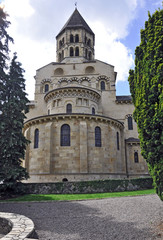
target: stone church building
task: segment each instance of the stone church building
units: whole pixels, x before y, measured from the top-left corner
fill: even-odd
[[[134,107],[130,96],[116,96],[116,78],[117,74],[114,70],[114,66],[104,62],[95,59],[94,53],[95,35],[77,9],[76,9],[56,37],[57,47],[56,56],[57,60],[37,70],[35,78],[35,99],[28,104],[30,109],[24,127],[24,134],[31,142],[28,146],[26,152],[25,165],[30,175],[28,182],[45,182],[70,181],[79,181],[98,180],[114,178],[143,177],[148,175],[147,165],[141,154],[139,139],[138,140],[137,126],[132,117]]]

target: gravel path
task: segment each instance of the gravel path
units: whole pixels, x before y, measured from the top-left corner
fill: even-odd
[[[36,230],[40,240],[130,240],[163,239],[163,232],[161,228],[163,221],[163,204],[160,200],[157,195],[146,195],[146,196],[111,198],[99,200],[74,201],[68,202],[46,202],[34,203],[30,202],[26,203],[0,203],[0,211],[12,212],[24,215],[30,218],[34,221]]]

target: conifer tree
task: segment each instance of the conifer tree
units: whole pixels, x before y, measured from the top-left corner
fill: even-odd
[[[21,166],[21,161],[24,157],[25,151],[26,146],[28,142],[23,135],[22,131],[25,114],[28,110],[27,106],[28,100],[26,96],[25,89],[25,80],[23,76],[24,71],[21,67],[21,64],[17,60],[16,54],[15,53],[8,69],[7,68],[8,53],[9,51],[8,44],[9,40],[14,41],[9,36],[6,31],[9,24],[6,20],[7,15],[3,11],[3,9],[0,9],[0,112],[0,176],[0,182],[4,182],[3,183],[4,190],[9,189],[15,191],[20,181],[28,178],[28,174],[26,171],[26,169]]]
[[[136,48],[135,53],[135,69],[129,71],[129,79],[130,89],[134,105],[135,105],[134,117],[136,122],[138,126],[139,137],[141,146],[142,156],[146,159],[149,169],[149,171],[154,181],[154,185],[159,196],[163,201],[163,10],[158,9],[151,17],[149,12],[149,19],[145,23],[145,29],[141,30],[141,41],[140,45]]]

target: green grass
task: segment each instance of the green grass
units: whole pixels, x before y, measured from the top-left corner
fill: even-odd
[[[115,197],[134,196],[150,194],[155,194],[155,190],[154,189],[150,189],[148,190],[130,191],[125,192],[121,192],[103,193],[85,194],[32,194],[26,195],[16,198],[14,198],[6,200],[4,201],[65,201],[78,200],[95,199],[110,198]]]

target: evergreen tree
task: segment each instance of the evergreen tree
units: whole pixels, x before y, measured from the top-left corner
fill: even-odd
[[[145,29],[141,30],[141,41],[140,45],[136,48],[135,53],[135,69],[129,71],[129,81],[132,98],[135,106],[134,117],[138,127],[139,136],[140,140],[142,155],[146,160],[148,164],[150,173],[153,178],[156,189],[159,196],[163,201],[163,130],[163,63],[163,10],[158,9],[151,17],[149,12],[149,19],[145,23]]]
[[[8,70],[6,62],[8,59],[8,54],[9,50],[8,45],[9,40],[13,40],[7,35],[6,29],[10,23],[6,21],[6,15],[1,8],[0,13],[0,22],[1,26],[0,30],[0,34],[1,39],[0,44],[1,45],[0,52],[0,112],[0,175],[0,182],[3,182],[4,189],[10,189],[15,191],[20,181],[28,178],[28,174],[26,171],[26,169],[21,166],[21,159],[23,159],[25,154],[25,149],[28,142],[25,138],[22,132],[23,124],[25,118],[25,114],[28,110],[27,106],[28,100],[26,96],[25,89],[25,80],[23,76],[24,71],[21,67],[21,64],[17,60],[16,53],[13,57],[10,66]]]

